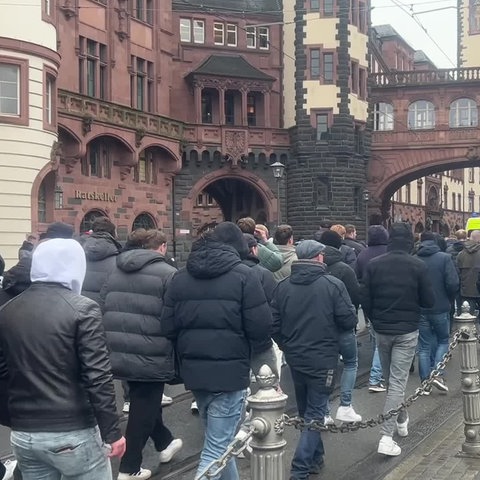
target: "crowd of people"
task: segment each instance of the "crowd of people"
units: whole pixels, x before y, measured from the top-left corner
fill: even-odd
[[[245,419],[245,400],[252,376],[265,364],[270,367],[280,387],[282,365],[286,362],[291,371],[299,415],[307,421],[319,420],[325,423],[362,421],[352,402],[358,364],[356,330],[360,305],[373,340],[369,392],[386,393],[384,413],[401,404],[416,353],[418,358],[419,381],[425,381],[447,350],[452,316],[465,298],[475,312],[480,300],[480,231],[457,231],[454,241],[425,230],[416,241],[409,224],[393,223],[388,232],[380,223],[369,226],[367,243],[358,241],[354,225],[324,224],[307,239],[296,241],[291,225],[279,225],[271,238],[267,227],[247,217],[217,225],[194,240],[185,267],[178,270],[167,254],[167,237],[161,230],[133,230],[123,246],[116,238],[115,226],[107,217],[96,218],[91,232],[75,239],[72,226],[54,222],[40,238],[30,235],[19,250],[19,263],[4,273],[0,301],[0,423],[11,428],[11,442],[15,460],[0,465],[0,479],[20,478],[27,479],[107,480],[113,477],[109,458],[121,457],[118,480],[151,478],[152,472],[142,466],[142,452],[148,439],[152,439],[160,463],[169,463],[184,445],[163,421],[163,406],[173,400],[164,394],[165,384],[183,383],[192,394],[206,433],[195,480],[200,478],[210,463],[221,456]],[[304,428],[300,435],[290,467],[290,480],[303,480],[319,472],[326,460],[321,433]],[[377,452],[393,457],[402,453],[393,436],[408,436],[408,413],[404,410],[382,424]],[[122,380],[128,421],[124,437],[121,433],[113,380]],[[340,405],[333,417],[329,400],[337,379],[339,359],[344,363],[340,377]],[[239,480],[236,464],[233,458],[217,479]],[[431,383],[442,392],[449,392],[441,370]]]

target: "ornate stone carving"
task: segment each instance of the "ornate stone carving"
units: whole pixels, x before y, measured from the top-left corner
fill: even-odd
[[[89,114],[85,114],[82,119],[82,133],[84,136],[91,131],[92,126],[93,122],[93,116]]]
[[[120,175],[120,179],[123,181],[124,180],[130,175],[131,171],[131,165],[121,165],[119,171]]]
[[[67,174],[71,174],[74,170],[75,166],[81,158],[79,154],[74,156],[62,157],[62,161],[65,165],[65,170]]]
[[[118,8],[116,9],[118,20],[118,26],[115,32],[121,42],[122,42],[129,37],[128,28],[128,17],[127,4],[126,0],[118,0]]]
[[[68,20],[73,17],[76,16],[76,10],[72,0],[64,0],[62,4],[59,5],[59,8],[63,13],[66,19]]]
[[[227,160],[231,162],[231,167],[234,168],[238,167],[239,162],[243,163],[246,157],[248,144],[247,143],[247,132],[242,130],[226,130],[224,136],[224,150]]]
[[[146,134],[146,130],[142,128],[140,128],[135,131],[135,144],[137,148],[140,148],[142,141]]]
[[[480,146],[472,146],[467,149],[466,158],[470,159],[471,160],[479,159],[480,157]]]
[[[62,153],[61,143],[57,141],[54,141],[51,149],[50,156],[50,162],[52,170],[53,171],[57,171],[61,160],[62,155],[63,151]]]

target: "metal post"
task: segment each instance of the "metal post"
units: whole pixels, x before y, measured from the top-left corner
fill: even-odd
[[[278,204],[277,221],[277,228],[281,223],[282,219],[281,212],[281,208],[280,189],[280,178],[276,178],[277,186],[277,200]]]
[[[467,333],[468,336],[459,338],[460,363],[464,417],[464,425],[465,441],[462,445],[462,449],[459,456],[476,457],[480,456],[480,397],[479,372],[477,350],[478,341],[476,335],[476,316],[470,313],[470,305],[465,301],[462,306],[462,314],[454,317],[456,322],[456,328]]]
[[[251,423],[255,430],[250,445],[252,449],[251,458],[251,480],[285,480],[286,476],[285,467],[285,441],[282,434],[275,431],[275,422],[282,418],[288,396],[283,393],[279,393],[274,387],[276,379],[271,370],[266,364],[260,368],[256,383],[261,387],[255,395],[250,396],[247,400],[251,409],[252,418]]]

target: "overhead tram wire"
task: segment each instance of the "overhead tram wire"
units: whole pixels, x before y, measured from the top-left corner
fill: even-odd
[[[410,11],[408,10],[409,6],[400,2],[400,0],[389,0],[394,4],[415,21],[415,22],[425,33],[428,37],[438,49],[452,65],[455,69],[457,66],[456,64],[440,46],[436,41],[430,34],[427,29],[422,23],[419,19],[417,19],[413,10],[413,5],[410,6]]]

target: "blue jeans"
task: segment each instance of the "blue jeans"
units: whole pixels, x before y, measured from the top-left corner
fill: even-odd
[[[111,466],[99,432],[98,427],[66,432],[31,432],[11,431],[11,442],[14,454],[18,462],[24,480],[104,480],[112,478]]]
[[[370,336],[370,340],[373,344],[373,355],[371,367],[370,371],[369,382],[370,385],[377,385],[382,382],[383,375],[382,370],[378,348],[376,342],[375,332],[370,321],[368,327]]]
[[[340,353],[343,358],[343,369],[340,381],[340,406],[349,406],[352,402],[352,392],[355,384],[358,366],[358,361],[357,342],[354,330],[340,333],[339,338],[339,343]]]
[[[385,413],[397,407],[404,401],[406,385],[408,380],[409,372],[415,353],[416,348],[418,341],[418,330],[407,334],[399,335],[388,335],[376,333],[376,339],[384,376],[388,384],[384,412]],[[398,414],[398,418],[393,417],[383,423],[381,429],[381,435],[393,436],[396,420],[400,423],[404,423],[408,418],[408,414],[405,409]]]
[[[421,381],[428,378],[432,370],[442,359],[444,355],[448,350],[450,326],[450,313],[447,312],[439,314],[431,314],[421,315],[419,327],[419,350],[418,354],[419,362],[419,373]],[[440,374],[444,374],[442,370]]]
[[[200,417],[201,417],[205,427],[205,438],[199,464],[195,478],[199,478],[200,475],[211,462],[221,456],[235,437],[242,416],[246,395],[246,390],[216,393],[198,390],[193,391],[197,403]],[[234,457],[220,474],[211,480],[239,480],[239,476]]]
[[[300,373],[291,368],[295,391],[298,413],[305,421],[318,420],[323,422],[331,389],[325,387],[325,380],[320,380]],[[309,475],[310,469],[322,463],[324,454],[324,447],[320,432],[306,429],[301,432],[300,436],[291,465],[291,479],[298,480],[308,479]]]

